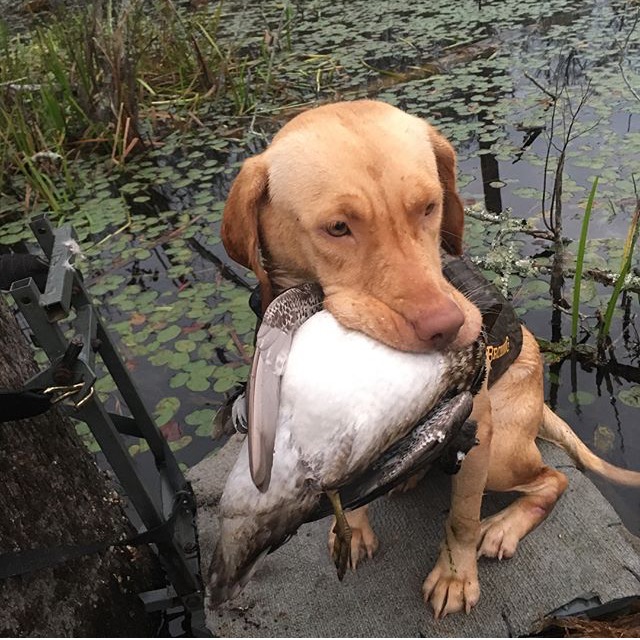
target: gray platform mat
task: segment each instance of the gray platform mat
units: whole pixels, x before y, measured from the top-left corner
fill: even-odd
[[[413,492],[378,499],[372,509],[372,523],[381,543],[377,555],[338,582],[326,548],[328,519],[302,527],[294,538],[268,557],[244,591],[235,600],[208,614],[208,625],[214,635],[225,637],[504,637],[528,635],[537,631],[544,617],[568,604],[589,607],[640,595],[640,560],[637,543],[593,483],[574,467],[562,451],[546,443],[540,443],[546,461],[569,475],[569,488],[545,523],[522,542],[514,559],[500,561],[480,559],[479,572],[482,593],[480,603],[469,615],[457,614],[436,622],[421,598],[421,584],[435,561],[449,502],[449,478],[431,473]],[[189,473],[199,500],[199,526],[204,568],[208,566],[217,527],[215,509],[229,467],[237,454],[238,444],[232,440],[222,453],[199,464]],[[495,513],[513,497],[492,493],[485,498],[485,515]]]

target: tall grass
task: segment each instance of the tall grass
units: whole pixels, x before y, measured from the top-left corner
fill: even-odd
[[[609,336],[611,324],[616,305],[628,274],[631,268],[631,261],[639,233],[640,229],[640,201],[638,201],[627,233],[621,262],[620,271],[616,279],[612,293],[608,302],[607,306],[599,332],[598,339],[599,345],[603,346],[605,339]]]
[[[39,153],[52,152],[65,158],[87,146],[103,145],[115,164],[123,164],[130,155],[144,148],[146,142],[156,134],[163,121],[157,114],[161,111],[173,117],[176,111],[195,109],[204,102],[225,101],[225,111],[240,114],[251,111],[267,86],[273,85],[273,57],[276,47],[265,47],[256,59],[240,53],[240,43],[223,43],[218,35],[222,19],[223,0],[218,0],[213,10],[183,11],[167,0],[150,3],[143,0],[94,0],[84,8],[58,14],[27,37],[13,37],[0,25],[0,135],[0,188],[16,175],[23,176],[29,188],[55,208],[60,198],[51,175],[43,174],[35,160]],[[69,165],[64,161],[59,167],[64,169]],[[73,182],[63,175],[67,185]]]
[[[611,325],[617,302],[623,289],[627,277],[631,269],[631,263],[635,246],[640,232],[640,199],[638,199],[627,233],[619,273],[615,280],[612,292],[609,298],[605,312],[599,325],[597,340],[599,349],[602,350],[610,333]],[[598,176],[594,181],[588,198],[582,223],[576,259],[572,308],[571,342],[572,348],[576,346],[578,329],[582,274],[583,274],[586,243],[592,210],[598,183]]]
[[[588,198],[582,223],[575,268],[572,313],[571,340],[572,346],[576,346],[579,320],[580,294],[586,244],[590,219],[598,183],[598,176],[594,181]]]

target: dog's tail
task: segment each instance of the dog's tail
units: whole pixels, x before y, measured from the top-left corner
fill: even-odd
[[[569,425],[545,405],[543,412],[542,426],[539,433],[540,437],[555,444],[565,450],[577,464],[579,468],[589,470],[617,484],[636,487],[640,487],[640,472],[622,469],[607,462],[596,455],[585,445],[569,426]]]

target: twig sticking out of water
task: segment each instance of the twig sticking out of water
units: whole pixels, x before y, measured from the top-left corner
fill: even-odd
[[[640,19],[640,8],[636,14],[634,21],[628,33],[623,46],[620,52],[618,63],[621,75],[627,87],[636,100],[640,101],[640,94],[633,88],[626,75],[624,70],[623,63],[626,57],[627,52],[630,39]]]
[[[557,95],[551,92],[547,89],[545,87],[529,74],[525,71],[524,76],[529,80],[544,93],[548,96],[554,101],[558,99]]]

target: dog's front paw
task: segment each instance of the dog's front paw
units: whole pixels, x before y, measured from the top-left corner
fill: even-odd
[[[371,526],[368,518],[367,507],[363,507],[350,511],[344,513],[352,533],[350,564],[352,570],[355,570],[359,561],[365,558],[372,558],[378,547],[378,540],[376,535]],[[330,528],[328,544],[330,556],[333,553],[335,538],[334,528],[335,524],[335,518]]]
[[[441,552],[436,565],[424,582],[422,587],[424,601],[432,606],[435,619],[440,619],[451,613],[462,611],[469,613],[479,600],[480,590],[477,572],[477,566],[475,558],[458,557],[457,562],[446,544]],[[462,555],[470,555],[466,553]]]

